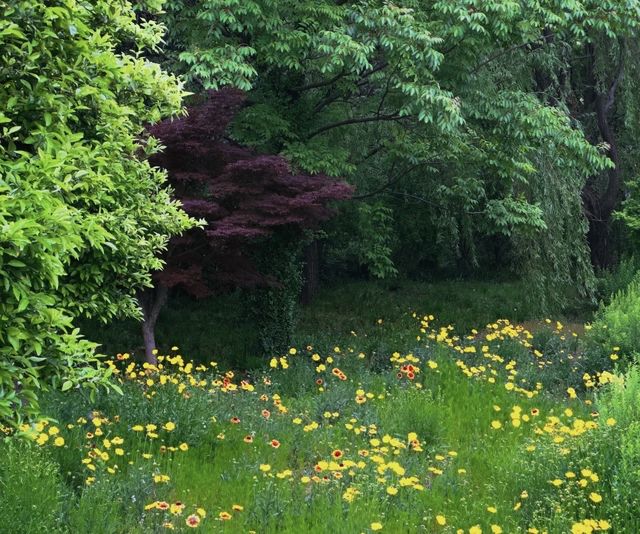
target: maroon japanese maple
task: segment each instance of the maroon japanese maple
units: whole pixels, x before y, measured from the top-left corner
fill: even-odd
[[[229,123],[244,101],[243,93],[232,88],[209,93],[205,101],[190,108],[188,116],[177,120],[167,120],[149,128],[149,133],[160,140],[166,149],[152,159],[152,163],[168,170],[170,182],[188,214],[207,222],[204,228],[191,230],[185,235],[172,239],[165,257],[166,268],[154,276],[155,288],[144,292],[139,298],[144,314],[143,329],[147,359],[153,362],[154,334],[155,324],[169,288],[179,286],[198,299],[229,288],[275,285],[279,282],[257,270],[250,258],[251,244],[282,231],[302,233],[304,229],[312,228],[331,215],[330,201],[349,198],[352,190],[348,185],[321,175],[312,176],[293,173],[285,158],[273,155],[260,155],[225,138],[224,133]]]

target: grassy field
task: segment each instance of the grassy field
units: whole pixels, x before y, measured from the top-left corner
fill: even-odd
[[[302,308],[294,339],[295,344],[320,344],[329,348],[336,343],[350,342],[354,332],[361,335],[360,346],[370,352],[394,350],[415,340],[413,311],[434,314],[440,324],[451,324],[461,332],[482,327],[499,317],[518,322],[540,319],[542,313],[539,304],[532,300],[525,285],[520,282],[460,281],[446,281],[430,283],[405,281],[386,282],[350,281],[326,287],[310,305]],[[258,342],[251,325],[243,316],[240,295],[236,294],[197,301],[177,296],[172,298],[161,314],[157,328],[156,342],[163,351],[177,344],[185,354],[197,361],[218,360],[236,369],[258,367],[263,361],[258,355]],[[142,353],[142,340],[139,323],[132,321],[117,321],[109,325],[86,322],[83,329],[88,338],[101,342],[104,353],[113,355],[118,352]],[[559,319],[573,322],[589,318],[588,311],[581,309],[554,315]],[[386,329],[371,329],[381,317],[385,323]]]
[[[184,347],[165,350],[158,368],[137,365],[125,354],[112,363],[125,395],[102,393],[92,400],[80,390],[46,395],[43,406],[50,420],[21,429],[30,440],[11,439],[0,446],[0,492],[4,512],[0,516],[0,532],[142,533],[199,529],[205,532],[354,532],[584,533],[606,530],[640,532],[639,497],[631,489],[638,479],[619,444],[628,439],[638,419],[638,408],[628,408],[628,396],[640,401],[640,375],[630,375],[624,388],[616,371],[613,347],[595,347],[582,335],[555,321],[537,321],[534,333],[507,321],[492,322],[491,311],[520,320],[531,319],[526,301],[508,300],[517,290],[507,285],[501,298],[497,289],[478,283],[471,297],[458,295],[459,284],[434,286],[411,285],[395,288],[354,284],[340,294],[328,292],[305,312],[292,350],[251,372],[232,372],[226,363],[189,364]],[[441,312],[445,320],[417,313],[427,308]],[[461,325],[459,336],[449,322]]]

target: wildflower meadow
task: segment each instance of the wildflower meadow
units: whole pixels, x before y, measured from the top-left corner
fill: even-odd
[[[503,319],[460,335],[430,315],[406,314],[414,329],[414,344],[385,355],[361,352],[358,342],[367,332],[353,332],[338,346],[293,346],[259,370],[238,373],[214,361],[193,363],[174,346],[166,353],[157,353],[157,364],[136,362],[129,353],[119,353],[107,363],[120,392],[87,394],[81,390],[48,394],[42,401],[45,418],[4,431],[23,437],[0,444],[4,461],[0,467],[5,502],[0,531],[9,533],[15,524],[26,532],[187,532],[194,528],[204,532],[461,532],[470,533],[633,532],[640,528],[634,442],[640,386],[640,372],[634,368],[626,377],[617,371],[619,347],[597,352],[600,368],[593,368],[594,350],[588,326],[579,334],[555,321],[541,321],[532,331]],[[384,336],[387,326],[383,317],[370,324],[371,332]]]

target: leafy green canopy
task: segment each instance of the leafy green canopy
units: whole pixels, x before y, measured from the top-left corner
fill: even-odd
[[[280,152],[306,171],[345,176],[358,186],[362,202],[373,203],[372,214],[390,208],[400,229],[422,225],[428,233],[412,244],[413,251],[437,240],[442,251],[466,249],[473,259],[475,243],[482,237],[500,236],[512,242],[524,272],[533,272],[547,294],[558,294],[558,286],[576,281],[587,292],[591,275],[580,194],[588,177],[602,172],[609,164],[601,149],[590,144],[562,101],[550,101],[535,74],[552,72],[556,63],[597,36],[613,37],[634,32],[640,19],[638,3],[624,1],[494,0],[435,1],[329,0],[169,0],[164,18],[168,28],[166,64],[184,75],[194,90],[231,85],[250,91],[249,105],[234,122],[234,137],[261,150]],[[391,254],[389,246],[362,250],[366,262],[379,274],[392,273],[394,269],[380,254]],[[402,221],[413,214],[420,212],[420,221]],[[549,256],[554,260],[542,267]]]
[[[155,149],[153,142],[143,147],[137,137],[144,125],[181,111],[182,88],[176,79],[145,59],[142,53],[159,45],[163,28],[155,22],[137,22],[131,4],[124,0],[0,1],[0,103],[0,346],[0,418],[18,419],[37,411],[37,390],[49,386],[66,390],[77,384],[107,385],[108,373],[95,356],[95,344],[82,339],[72,320],[81,315],[103,319],[139,314],[134,292],[151,283],[149,272],[162,266],[156,254],[166,246],[167,239],[192,225],[165,187],[165,174],[145,161],[144,153]]]

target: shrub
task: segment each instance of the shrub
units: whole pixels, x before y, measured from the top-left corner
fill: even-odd
[[[138,22],[132,5],[126,0],[66,1],[0,0],[0,50],[0,101],[4,103],[0,112],[0,418],[17,419],[37,412],[36,390],[47,385],[65,390],[77,384],[107,384],[105,372],[95,367],[94,344],[82,339],[73,322],[79,315],[103,319],[140,315],[134,293],[151,282],[149,271],[162,267],[157,255],[169,238],[191,225],[165,186],[165,173],[151,167],[144,156],[158,148],[152,139],[143,146],[138,137],[144,125],[180,111],[182,91],[179,82],[141,55],[160,44],[163,29],[155,23]]]
[[[600,308],[596,315],[596,319],[592,328],[591,337],[595,342],[600,344],[608,350],[618,347],[621,353],[628,356],[635,352],[640,351],[640,277],[636,277],[627,288],[616,293],[609,304]]]
[[[590,466],[600,474],[606,493],[603,500],[605,507],[599,512],[615,525],[618,532],[640,532],[640,518],[637,512],[640,507],[640,497],[638,490],[640,483],[640,368],[637,364],[629,368],[622,380],[615,380],[599,395],[597,406],[600,423],[597,431],[588,435],[582,447],[577,450],[575,457],[581,466]]]
[[[625,290],[633,281],[639,269],[639,262],[634,256],[630,256],[621,260],[617,267],[613,270],[605,270],[599,273],[596,282],[596,298],[605,305],[609,304],[614,296],[618,293]]]

